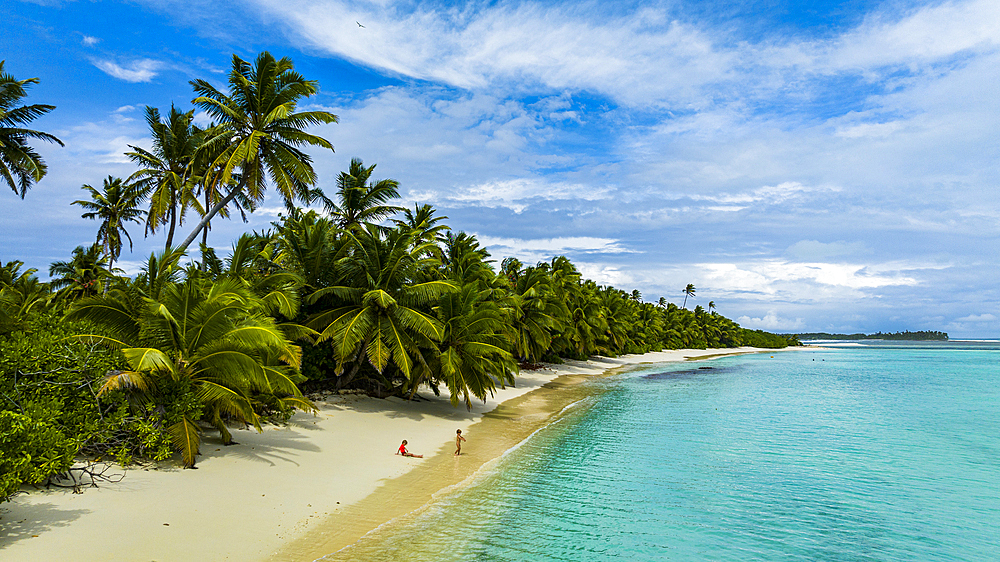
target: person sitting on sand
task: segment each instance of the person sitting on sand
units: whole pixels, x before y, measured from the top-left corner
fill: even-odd
[[[458,428],[456,436],[456,445],[457,449],[454,455],[457,456],[461,454],[461,443],[466,440],[462,435],[462,430]]]
[[[406,448],[407,440],[403,440],[396,454],[406,457],[423,458],[423,455],[418,455],[410,453]]]

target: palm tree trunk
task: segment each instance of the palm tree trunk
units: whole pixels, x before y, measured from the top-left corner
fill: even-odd
[[[109,253],[109,261],[108,270],[109,274],[113,275],[113,269],[114,255]],[[109,281],[104,283],[103,294],[107,295],[110,285]]]
[[[245,186],[245,174],[236,186],[230,190],[226,197],[219,202],[201,219],[196,227],[178,247],[181,250],[186,250],[187,248],[218,212],[232,201]]]
[[[360,360],[362,352],[367,346],[372,335],[368,335],[359,347],[353,359],[354,365],[349,374],[344,377],[339,377],[337,383],[337,391],[351,383],[362,365],[362,361]]]
[[[413,399],[419,386],[423,379],[426,374],[430,373],[430,369],[425,360],[422,354],[418,348],[417,353],[418,358],[424,369],[421,374],[414,383],[411,391],[407,399],[409,401]]]
[[[172,203],[170,211],[170,225],[166,241],[166,248],[170,248],[171,246],[175,230],[176,222],[176,195],[172,195]]]

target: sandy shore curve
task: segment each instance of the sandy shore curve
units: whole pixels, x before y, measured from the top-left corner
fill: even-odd
[[[238,445],[224,447],[211,433],[204,440],[197,470],[182,470],[166,462],[154,468],[128,470],[122,480],[75,494],[68,490],[33,490],[0,506],[0,558],[7,560],[60,561],[67,559],[187,561],[191,559],[253,561],[313,560],[343,548],[378,526],[425,505],[437,491],[461,482],[536,430],[577,397],[573,390],[580,377],[598,375],[621,366],[713,356],[776,351],[750,348],[669,351],[552,365],[537,371],[523,371],[514,387],[500,390],[491,401],[473,405],[472,411],[452,407],[447,395],[409,402],[395,398],[384,400],[352,395],[331,395],[317,402],[318,414],[297,413],[286,426],[265,428],[264,432],[233,431]],[[468,440],[459,459],[453,456],[455,429],[462,429]],[[423,459],[399,457],[393,454],[403,438],[412,452],[425,455]]]

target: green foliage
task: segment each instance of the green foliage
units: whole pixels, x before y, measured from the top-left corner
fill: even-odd
[[[227,423],[240,422],[258,427],[266,420],[287,420],[295,408],[312,409],[298,385],[358,386],[378,395],[414,396],[421,384],[447,387],[455,405],[483,399],[513,381],[520,365],[682,348],[751,346],[773,348],[799,344],[797,339],[744,328],[714,311],[716,303],[685,309],[697,295],[693,283],[683,288],[684,305],[644,302],[640,290],[627,291],[585,280],[570,260],[562,255],[530,266],[508,257],[497,267],[473,234],[453,233],[431,205],[398,208],[398,182],[372,179],[374,168],[356,157],[340,176],[332,199],[315,186],[318,179],[305,145],[333,150],[330,142],[306,130],[338,119],[326,111],[299,111],[299,104],[318,92],[318,84],[296,73],[291,60],[262,53],[251,63],[234,55],[225,93],[204,80],[194,80],[195,104],[215,122],[203,129],[193,124],[194,113],[171,107],[168,116],[146,107],[151,149],[134,147],[127,154],[141,169],[124,181],[108,176],[102,192],[84,185],[93,201],[75,201],[102,222],[97,245],[75,249],[70,260],[51,264],[52,283],[42,283],[18,261],[0,267],[0,385],[4,492],[64,470],[75,453],[127,463],[139,458],[164,459],[177,449],[188,467],[194,464],[203,426],[212,425],[230,442]],[[14,107],[32,80],[16,81],[4,74],[0,63],[0,174],[20,196],[45,173],[44,165],[24,142],[28,138],[57,141],[52,135],[13,128],[49,111],[51,106]],[[216,216],[251,212],[263,202],[267,187],[274,187],[289,210],[268,232],[243,234],[224,261],[202,240],[201,264],[179,265],[185,250]],[[128,234],[123,225],[145,219],[147,233],[168,230],[164,253],[151,255],[135,279],[114,276],[112,267]],[[189,211],[202,215],[195,229],[174,249],[174,233]],[[327,206],[329,218],[293,206],[318,200]],[[148,195],[148,212],[137,206]],[[9,167],[16,152],[20,170]]]
[[[39,82],[37,78],[18,80],[4,72],[4,61],[0,59],[0,181],[6,184],[23,199],[32,185],[42,179],[47,172],[47,167],[40,155],[29,144],[29,140],[40,140],[56,143],[63,147],[63,142],[50,134],[21,127],[53,110],[55,106],[38,104],[19,105],[27,93],[28,86]]]
[[[198,153],[210,155],[210,161],[204,164],[203,190],[229,193],[206,209],[201,221],[179,246],[185,249],[214,216],[240,195],[251,208],[263,201],[269,179],[289,207],[297,200],[309,203],[315,195],[312,190],[317,178],[310,156],[299,147],[310,145],[333,150],[333,146],[328,140],[305,131],[312,126],[339,122],[337,116],[322,110],[298,111],[298,104],[318,92],[318,83],[306,79],[295,71],[293,62],[287,58],[277,59],[265,50],[251,63],[234,55],[228,81],[228,92],[222,92],[209,82],[201,79],[191,82],[197,96],[192,102],[218,123],[207,131]]]
[[[23,484],[36,484],[41,483],[54,474],[63,472],[70,467],[79,447],[76,441],[66,437],[62,431],[48,423],[36,420],[29,416],[10,411],[0,411],[0,502],[9,500]]]
[[[144,403],[157,402],[177,384],[182,397],[192,393],[199,407],[186,409],[182,414],[163,423],[175,448],[182,453],[185,465],[193,467],[200,442],[198,421],[204,420],[219,430],[226,444],[232,441],[225,421],[232,420],[261,427],[261,414],[285,416],[290,407],[313,408],[295,385],[303,380],[297,371],[302,351],[290,342],[282,328],[267,313],[283,309],[254,294],[254,289],[263,286],[270,296],[272,287],[262,284],[248,268],[240,272],[235,269],[214,282],[192,268],[182,282],[164,282],[155,299],[143,293],[144,284],[126,284],[105,294],[78,301],[66,317],[92,322],[98,330],[78,333],[77,339],[120,350],[127,367],[108,374],[97,396],[120,392]],[[177,263],[171,256],[158,257],[157,264]],[[156,269],[151,261],[145,271]]]
[[[868,339],[877,340],[902,341],[948,341],[948,335],[946,332],[934,331],[903,331],[905,332],[885,333],[879,332],[872,334],[857,333],[849,334],[813,333],[789,334],[799,340],[821,340],[825,339],[834,340],[864,340]]]
[[[788,336],[766,332],[762,330],[755,330],[743,329],[743,345],[761,348],[767,348],[771,349],[788,347],[790,345],[801,345],[795,336]]]
[[[70,335],[89,328],[81,324],[63,323],[51,312],[34,317],[25,328],[10,333],[0,339],[0,410],[8,415],[9,431],[17,431],[31,438],[13,438],[4,448],[4,459],[48,459],[43,463],[31,461],[29,473],[21,466],[16,479],[28,483],[36,483],[67,469],[75,454],[99,458],[112,458],[123,464],[129,464],[138,458],[160,460],[170,456],[169,440],[162,428],[164,422],[190,406],[179,396],[167,396],[155,403],[131,405],[121,393],[98,396],[97,392],[106,375],[123,367],[119,352],[72,341]],[[0,431],[0,438],[8,440],[7,431]]]

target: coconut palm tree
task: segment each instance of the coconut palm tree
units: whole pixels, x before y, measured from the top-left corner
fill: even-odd
[[[6,334],[16,329],[22,329],[31,313],[43,309],[48,305],[49,287],[39,281],[35,274],[37,270],[33,268],[21,271],[24,262],[12,261],[0,268],[0,334]]]
[[[213,171],[221,171],[217,159],[226,148],[221,144],[202,146],[191,163],[195,195],[199,198],[199,204],[191,204],[201,217],[224,198],[230,188],[239,181],[239,174],[234,174],[228,185],[222,185],[218,182],[209,181],[213,178]],[[254,211],[258,202],[253,200],[246,192],[239,192],[228,206],[223,206],[218,212],[216,216],[228,219],[231,215],[231,206],[239,213],[244,223],[248,222],[247,214]],[[200,139],[211,137],[218,126],[211,123],[207,128],[202,129],[194,125],[193,129]],[[208,234],[213,224],[210,219],[202,230],[201,246],[210,250],[207,246]]]
[[[123,180],[109,175],[103,182],[103,190],[99,191],[86,183],[82,188],[90,193],[91,201],[77,200],[71,204],[79,205],[89,212],[82,214],[82,218],[101,220],[96,242],[101,245],[108,259],[108,270],[113,269],[113,263],[120,255],[123,243],[122,234],[128,239],[130,252],[132,248],[132,240],[125,227],[127,222],[141,223],[140,217],[144,214],[140,206],[145,196],[145,191],[139,184],[124,184]]]
[[[156,299],[145,297],[138,302],[118,288],[105,295],[82,300],[71,308],[67,318],[89,321],[101,329],[102,334],[79,334],[78,339],[104,344],[120,350],[128,364],[128,370],[110,372],[99,393],[119,390],[141,395],[148,401],[155,401],[158,394],[166,388],[185,387],[200,402],[202,414],[199,418],[189,412],[166,428],[174,446],[182,455],[184,466],[194,466],[200,443],[200,419],[220,430],[224,444],[233,443],[224,418],[251,424],[260,431],[260,417],[255,411],[254,392],[272,395],[284,404],[311,410],[312,406],[301,394],[296,385],[301,350],[292,344],[269,317],[254,312],[254,296],[236,280],[224,279],[213,282],[199,277],[191,277],[180,283],[166,283]]]
[[[299,274],[304,280],[306,291],[310,292],[322,287],[335,284],[333,277],[336,261],[344,257],[348,248],[346,238],[338,237],[338,229],[329,218],[320,216],[316,211],[303,211],[299,209],[293,209],[288,216],[283,216],[281,221],[273,223],[277,231],[279,253],[275,260],[286,268]]]
[[[426,204],[422,205],[414,204],[414,210],[403,209],[403,220],[394,220],[395,225],[399,228],[406,228],[415,231],[415,243],[422,243],[426,241],[434,242],[435,244],[445,242],[447,232],[450,231],[450,227],[440,222],[449,218],[443,215],[435,216],[436,211],[432,205]]]
[[[150,205],[147,217],[147,233],[155,233],[160,226],[168,225],[165,249],[172,246],[176,226],[182,223],[187,208],[197,207],[198,201],[193,190],[192,163],[197,150],[203,139],[193,122],[194,111],[183,112],[172,105],[165,121],[161,116],[158,109],[147,106],[145,110],[145,118],[151,134],[152,146],[149,151],[129,144],[132,151],[125,154],[141,168],[128,179],[144,187],[150,192]]]
[[[688,297],[694,297],[696,292],[696,287],[692,284],[687,284],[683,292],[685,295],[684,303],[682,304],[682,308],[686,308],[686,301]]]
[[[404,209],[400,207],[386,204],[391,200],[398,198],[398,182],[390,178],[372,182],[371,175],[376,166],[365,167],[361,159],[353,158],[347,172],[341,172],[338,178],[335,200],[331,200],[322,195],[321,199],[339,227],[343,229],[350,229],[377,223],[389,216]],[[432,218],[424,214],[422,222]],[[425,227],[433,228],[433,222]]]
[[[298,315],[300,301],[298,290],[303,284],[302,278],[293,272],[285,270],[278,265],[275,260],[278,240],[273,234],[244,233],[234,242],[231,254],[225,261],[226,266],[222,276],[228,278],[238,280],[257,298],[263,312],[273,317],[281,316],[287,319],[293,319]]]
[[[363,365],[371,365],[381,376],[391,364],[409,380],[415,361],[425,361],[418,348],[433,348],[442,335],[441,322],[419,310],[455,287],[447,281],[435,280],[416,283],[410,281],[419,275],[420,256],[427,248],[412,245],[413,234],[395,229],[385,232],[377,225],[370,224],[362,228],[345,231],[350,247],[350,254],[339,263],[341,283],[337,285],[322,288],[311,294],[308,301],[315,303],[328,297],[334,306],[317,314],[306,323],[320,333],[316,342],[332,341],[338,364],[338,389],[351,383]],[[351,370],[343,374],[348,365]]]
[[[40,155],[27,143],[29,139],[43,140],[64,146],[60,140],[51,134],[21,127],[53,110],[55,106],[42,104],[18,105],[27,94],[27,86],[38,83],[38,78],[17,80],[4,72],[4,61],[0,59],[0,176],[14,192],[23,199],[33,183],[40,181],[47,172],[47,167]]]
[[[459,286],[476,281],[488,283],[494,279],[495,275],[489,264],[490,253],[480,246],[475,236],[462,232],[448,232],[445,236],[443,251],[441,257],[441,270],[445,277],[451,280]]]
[[[325,111],[297,111],[298,103],[318,92],[318,82],[307,80],[294,71],[294,65],[289,58],[276,59],[267,51],[259,54],[252,65],[234,54],[228,81],[228,93],[223,93],[206,80],[195,80],[190,82],[198,96],[192,102],[207,113],[217,124],[206,138],[201,150],[216,155],[203,182],[210,189],[228,189],[228,193],[206,211],[196,227],[178,247],[185,250],[213,218],[241,194],[254,203],[262,201],[269,179],[288,206],[297,200],[309,202],[313,195],[311,189],[317,177],[310,157],[299,148],[306,144],[334,150],[332,144],[324,138],[305,132],[309,126],[338,122],[338,116]]]
[[[710,312],[710,313],[714,314],[714,311],[716,307],[713,300],[708,303],[708,308]]]
[[[72,301],[82,298],[95,295],[102,291],[104,280],[111,275],[106,257],[102,257],[103,252],[100,244],[94,244],[87,248],[79,246],[74,249],[70,260],[54,262],[50,265],[49,274],[53,278],[50,282],[50,286],[58,291],[56,298]]]
[[[565,316],[565,305],[561,306],[553,301],[550,278],[546,269],[538,267],[531,267],[520,269],[520,262],[509,257],[501,263],[508,279],[514,279],[509,292],[500,302],[506,313],[509,335],[514,341],[513,349],[519,360],[527,362],[538,362],[552,344],[553,333],[563,326],[561,318]]]
[[[470,410],[472,396],[485,402],[488,393],[491,397],[498,386],[502,388],[507,384],[514,384],[514,376],[519,368],[508,348],[509,340],[505,337],[504,316],[496,304],[485,299],[485,291],[480,290],[478,283],[470,283],[458,290],[443,295],[435,309],[443,334],[438,345],[440,352],[433,362],[436,375],[449,389],[452,404],[457,406],[461,400]],[[415,380],[412,395],[420,381]]]

